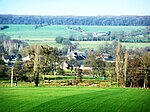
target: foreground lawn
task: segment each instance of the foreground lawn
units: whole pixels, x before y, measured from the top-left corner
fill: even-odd
[[[121,88],[107,88],[85,87],[37,87],[39,88],[33,87],[15,87],[11,88],[9,87],[2,88],[1,86],[0,91],[0,112],[26,112],[24,111],[33,112],[149,112],[150,110],[150,90],[146,89],[139,89],[125,88],[127,89]]]

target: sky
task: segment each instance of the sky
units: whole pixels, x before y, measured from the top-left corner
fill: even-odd
[[[0,14],[6,14],[25,15],[65,15],[84,16],[88,16],[107,15],[150,15],[150,0],[0,0]]]

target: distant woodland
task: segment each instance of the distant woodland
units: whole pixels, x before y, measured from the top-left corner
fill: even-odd
[[[48,25],[103,25],[120,26],[150,26],[150,16],[35,16],[29,15],[31,16],[23,15],[0,15],[0,24],[35,24],[37,25],[41,24]]]

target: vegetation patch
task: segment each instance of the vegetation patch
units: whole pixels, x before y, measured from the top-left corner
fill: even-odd
[[[91,112],[104,112],[109,111],[114,112],[118,111],[125,112],[129,111],[136,112],[146,112],[150,111],[150,106],[149,108],[150,103],[148,99],[150,99],[150,90],[145,89],[117,88],[110,88],[88,87],[40,87],[36,88],[26,87],[9,88],[5,87],[6,88],[0,88],[0,100],[1,98],[0,107],[0,111],[3,112],[10,112],[12,111],[17,112],[21,111],[22,112],[42,112],[40,111],[49,112],[63,112],[61,111],[68,112],[84,112],[82,111]]]

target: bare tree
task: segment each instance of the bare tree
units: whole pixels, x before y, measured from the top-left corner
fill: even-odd
[[[126,82],[127,70],[128,58],[128,51],[126,50],[124,58],[124,72],[123,79],[124,77],[123,82],[125,88],[126,86]]]
[[[40,60],[39,56],[40,54],[40,50],[39,46],[35,45],[37,46],[34,46],[34,70],[33,68],[35,81],[35,86],[38,86],[39,82],[39,72],[40,64]]]
[[[148,84],[148,80],[149,82],[148,78],[150,77],[150,52],[148,52],[144,54],[141,59],[141,62],[144,69],[144,88],[147,88]]]

